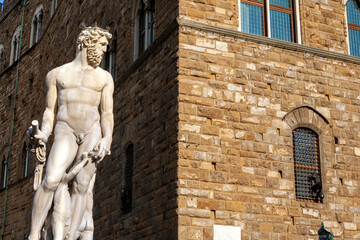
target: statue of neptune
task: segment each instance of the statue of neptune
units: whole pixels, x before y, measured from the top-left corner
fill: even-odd
[[[71,197],[71,217],[69,229],[65,234],[67,239],[73,240],[77,238],[79,227],[85,215],[89,215],[87,207],[92,208],[92,190],[96,167],[96,163],[102,160],[105,156],[110,154],[110,148],[112,140],[113,126],[113,92],[114,88],[112,76],[106,71],[100,68],[99,65],[106,50],[111,34],[107,31],[98,27],[86,27],[80,33],[77,40],[77,51],[75,59],[71,62],[54,69],[49,72],[46,77],[47,94],[46,99],[46,106],[43,116],[41,129],[37,131],[34,137],[38,142],[46,143],[53,129],[54,122],[56,122],[54,130],[54,141],[47,160],[45,176],[41,183],[38,187],[34,198],[32,211],[31,228],[29,239],[34,240],[40,239],[40,231],[51,207],[58,188],[64,180],[67,176],[66,170],[78,160],[83,158],[84,153],[91,153],[91,160],[77,169],[74,179]],[[93,229],[89,233],[82,235],[81,239],[93,239]],[[53,239],[63,239],[63,234],[55,234]],[[57,205],[57,210],[63,207]],[[57,113],[54,112],[57,106]]]

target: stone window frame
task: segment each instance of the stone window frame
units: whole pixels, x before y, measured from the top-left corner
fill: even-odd
[[[50,5],[51,9],[50,7],[51,10],[50,15],[53,16],[53,13],[54,15],[56,9],[57,9],[58,4],[58,0],[52,0],[51,3],[51,7]]]
[[[133,14],[134,24],[134,41],[133,45],[134,49],[133,55],[134,55],[133,61],[134,61],[153,43],[155,39],[156,33],[155,29],[156,21],[156,1],[154,0],[137,0],[135,1],[134,2],[134,10]],[[140,24],[140,20],[142,16],[142,13],[145,20],[145,30],[144,34],[145,42],[144,48],[141,52],[140,45],[140,37],[141,33]],[[153,20],[151,26],[150,26],[148,21],[149,19],[150,14],[154,14]],[[151,35],[153,39],[149,39],[149,35]],[[142,9],[142,6],[144,6],[144,9]],[[151,11],[153,8],[153,12]]]
[[[4,48],[2,44],[0,44],[0,74],[2,70],[2,63],[3,63],[2,59]]]
[[[29,176],[30,176],[31,165],[32,151],[31,152],[32,146],[30,142],[29,144],[26,140],[25,142],[24,140],[22,149],[21,166],[21,178],[25,178]]]
[[[325,159],[325,152],[324,147],[325,141],[325,137],[331,136],[331,131],[328,130],[333,126],[326,117],[318,111],[310,106],[304,105],[295,108],[290,111],[283,117],[283,121],[287,123],[291,130],[292,131],[298,128],[307,128],[315,132],[318,136],[319,141],[320,163],[320,176],[321,180],[322,190],[325,196],[323,200],[322,198],[321,204],[326,202],[327,190],[324,186],[326,182],[325,179],[325,172],[326,168]],[[296,191],[295,186],[295,174],[294,177],[294,191]],[[291,148],[294,149],[293,143],[291,140]],[[293,165],[293,169],[295,170],[295,165]],[[294,164],[294,158],[292,164]],[[292,157],[293,159],[293,152]]]
[[[40,39],[42,34],[41,29],[42,31],[43,16],[44,14],[43,5],[39,5],[35,11],[34,15],[33,15],[31,27],[30,44],[30,48],[37,43]]]
[[[294,43],[302,44],[301,26],[300,15],[300,5],[299,0],[290,0],[293,6],[293,14],[294,34],[293,32],[294,38]],[[263,13],[264,19],[264,23],[265,33],[267,33],[268,34],[263,36],[271,38],[270,16],[270,5],[269,0],[261,0],[264,1],[264,9]],[[241,27],[241,4],[242,0],[238,0],[237,2],[238,6],[238,31],[242,32]]]
[[[19,25],[16,29],[13,35],[11,42],[11,47],[10,62],[10,66],[18,60],[19,56],[20,55],[18,51],[20,50],[20,40],[21,30],[21,26]]]

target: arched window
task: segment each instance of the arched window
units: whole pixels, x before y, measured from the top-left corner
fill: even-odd
[[[11,65],[19,59],[20,53],[19,54],[20,48],[20,42],[21,26],[18,26],[12,38],[11,45],[10,66]]]
[[[0,44],[0,72],[1,74],[2,66],[2,60],[3,46],[4,45]]]
[[[346,4],[346,10],[348,27],[349,45],[350,55],[360,57],[360,45],[359,47],[360,41],[360,9],[355,0],[349,0]]]
[[[6,188],[7,174],[8,170],[7,169],[7,160],[5,156],[4,155],[1,163],[1,187],[0,185],[1,189],[2,189]]]
[[[155,15],[156,17],[155,10],[155,0],[139,0],[138,3],[135,23],[134,36],[134,60],[143,52],[148,48],[155,39]]]
[[[295,183],[296,199],[301,201],[316,202],[322,202],[324,197],[322,185],[321,172],[321,161],[325,161],[329,153],[322,151],[324,156],[320,156],[321,142],[324,136],[328,137],[331,135],[329,129],[331,125],[325,116],[315,109],[309,106],[301,106],[292,110],[285,115],[283,119],[289,126],[291,130],[292,128],[294,167]]]
[[[30,172],[31,154],[31,145],[30,143],[28,147],[25,141],[23,145],[22,156],[22,160],[23,172],[23,176],[24,178],[28,176]]]
[[[51,3],[51,17],[53,15],[58,5],[58,0],[52,0]]]
[[[32,24],[30,42],[30,47],[31,47],[36,43],[38,42],[41,37],[42,31],[43,10],[43,7],[41,4],[36,10],[32,20]]]
[[[115,32],[112,39],[111,40],[107,47],[107,50],[104,56],[100,65],[103,69],[107,70],[112,76],[114,81],[116,81],[116,61],[117,47],[117,33]]]
[[[297,12],[298,0],[239,0],[239,31],[265,36],[285,41],[301,43],[300,35],[299,33],[300,25]]]
[[[296,199],[301,200],[315,202],[321,202],[324,196],[322,192],[320,161],[319,140],[318,134],[314,131],[308,128],[299,127],[299,128],[294,129],[292,134],[293,140],[294,168],[295,177],[295,181]]]
[[[122,204],[121,208],[123,213],[127,213],[131,211],[132,209],[132,200],[133,180],[132,182],[133,175],[134,155],[134,146],[135,145],[131,144],[127,147],[126,152],[126,160],[124,170],[125,181],[125,185],[121,192],[121,196]]]

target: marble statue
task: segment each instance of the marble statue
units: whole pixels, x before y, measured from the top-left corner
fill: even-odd
[[[112,140],[113,126],[113,92],[114,88],[112,76],[106,71],[100,68],[99,65],[106,50],[108,42],[111,38],[111,34],[107,31],[98,27],[86,27],[80,33],[77,40],[77,51],[75,59],[71,62],[54,69],[49,72],[46,77],[47,94],[45,107],[40,130],[36,125],[35,121],[29,132],[37,143],[36,153],[37,157],[37,166],[35,171],[34,186],[36,190],[33,203],[30,234],[29,239],[34,240],[40,239],[42,228],[52,205],[51,222],[52,237],[46,237],[50,239],[60,240],[67,239],[73,240],[79,238],[85,240],[93,239],[93,221],[92,217],[93,197],[92,193],[96,172],[96,166],[105,156],[110,154],[110,148]],[[46,161],[45,175],[42,180],[42,170],[46,157],[46,143],[53,129],[54,124],[54,141]],[[67,184],[72,181],[71,195]]]

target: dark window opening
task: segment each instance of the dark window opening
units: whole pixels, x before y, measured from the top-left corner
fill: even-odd
[[[103,69],[107,70],[112,76],[114,81],[116,81],[116,75],[117,69],[116,65],[117,43],[116,34],[115,32],[113,39],[109,45],[107,46],[107,50],[104,55],[104,56],[100,65]]]
[[[31,145],[30,143],[28,147],[26,144],[27,143],[24,143],[22,153],[22,159],[23,163],[22,164],[23,168],[23,172],[22,174],[23,178],[28,177],[30,172],[31,154]]]
[[[138,42],[139,46],[138,53],[139,55],[143,52],[154,42],[155,38],[155,21],[156,17],[155,8],[155,1],[153,0],[151,1],[146,3],[142,2],[139,11],[139,19]]]
[[[1,169],[1,187],[0,185],[1,189],[2,189],[6,188],[7,174],[7,162],[5,156],[3,156],[3,160],[1,166],[2,164]]]
[[[126,159],[124,171],[125,182],[125,186],[122,188],[121,195],[121,199],[122,203],[121,208],[123,213],[129,213],[132,209],[132,200],[133,180],[133,175],[134,155],[134,146],[135,145],[131,144],[127,147],[126,152]]]

